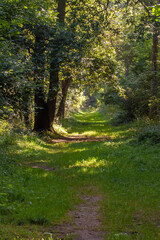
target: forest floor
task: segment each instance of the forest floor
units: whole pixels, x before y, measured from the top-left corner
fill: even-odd
[[[0,144],[1,149],[0,156],[1,161],[0,172],[0,239],[4,240],[25,239],[40,240],[44,239],[49,240],[104,240],[156,240],[160,239],[160,183],[159,179],[160,163],[160,158],[159,143],[152,145],[148,142],[139,143],[136,139],[137,129],[137,123],[124,124],[116,126],[112,125],[111,116],[107,116],[98,112],[83,112],[72,115],[73,117],[64,121],[61,131],[66,137],[62,139],[53,139],[52,136],[41,138],[35,135],[23,134],[23,136],[7,133],[8,127],[1,133]]]

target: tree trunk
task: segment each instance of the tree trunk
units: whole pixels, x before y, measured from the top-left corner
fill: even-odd
[[[58,12],[58,20],[60,23],[64,23],[65,19],[65,15],[66,3],[67,0],[58,0],[58,10],[57,8]]]
[[[65,79],[66,80],[62,82],[62,96],[59,107],[57,114],[57,116],[59,119],[63,119],[65,115],[65,105],[67,96],[68,90],[72,81],[72,78],[69,76]]]
[[[51,53],[51,56],[52,60],[50,66],[50,78],[49,91],[47,104],[48,110],[49,124],[47,129],[45,130],[50,130],[54,132],[53,124],[54,122],[56,110],[57,97],[59,89],[59,63],[57,57],[58,59],[58,50],[53,49]],[[58,20],[59,24],[63,25],[64,23],[65,18],[66,0],[58,0]]]
[[[151,86],[151,91],[150,108],[150,112],[149,114],[151,119],[157,117],[157,116],[159,113],[159,107],[157,103],[158,89],[158,78],[157,74],[158,70],[158,62],[157,64],[158,56],[158,31],[156,27],[157,26],[153,26],[155,27],[153,35],[152,53],[152,73]]]
[[[34,66],[34,73],[35,91],[34,95],[35,107],[35,112],[34,127],[34,131],[40,132],[46,130],[47,127],[48,129],[49,121],[48,112],[48,108],[46,103],[45,101],[44,90],[44,86],[45,60],[45,54],[44,56],[45,50],[45,41],[44,36],[42,31],[39,31],[38,28],[35,32],[35,40],[34,53],[32,59]]]
[[[26,87],[24,90],[23,94],[21,98],[22,98],[22,105],[21,107],[23,114],[24,121],[26,128],[30,128],[31,130],[32,122],[31,115],[31,111],[32,99],[34,95],[33,96],[33,91],[29,88]]]
[[[53,126],[54,121],[55,117],[56,110],[57,96],[59,89],[59,75],[58,77],[59,70],[58,70],[55,62],[54,59],[51,63],[50,70],[50,79],[49,92],[47,104],[48,108],[49,121],[49,125],[47,130],[49,130],[54,131]]]
[[[54,131],[53,126],[53,124],[55,117],[56,108],[57,96],[59,88],[59,73],[58,52],[58,48],[51,51],[51,59],[50,70],[49,89],[47,102],[45,101],[44,90],[44,86],[43,82],[44,76],[44,69],[43,54],[42,55],[40,51],[41,51],[38,47],[36,47],[41,40],[41,35],[35,37],[35,57],[36,60],[36,55],[39,56],[39,61],[35,60],[34,62],[35,68],[35,80],[36,84],[35,95],[35,117],[34,130],[38,132],[49,130],[50,131]],[[57,7],[58,15],[58,23],[62,25],[64,22],[65,16],[66,0],[58,0],[58,9]],[[44,51],[42,51],[42,53],[44,53]],[[42,61],[43,63],[40,62]],[[41,78],[39,77],[42,76]]]
[[[158,85],[157,73],[158,69],[157,58],[158,60],[158,32],[156,28],[153,35],[152,55],[152,66],[153,76],[151,82],[151,92],[152,96],[156,96],[157,95]]]

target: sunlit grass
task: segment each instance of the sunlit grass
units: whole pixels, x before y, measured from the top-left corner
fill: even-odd
[[[67,131],[62,125],[58,124],[54,124],[54,128],[56,132],[60,134],[67,135],[68,134]]]
[[[78,161],[73,165],[68,167],[71,167],[69,168],[76,167],[91,167],[96,168],[103,167],[107,167],[113,164],[112,163],[112,162],[109,161],[96,159],[94,156],[93,158],[89,158],[85,160],[79,161]]]
[[[43,141],[43,139],[33,134],[19,135],[15,133],[12,136],[12,141],[5,136],[5,129],[1,135],[2,142],[0,154],[1,163],[0,168],[0,239],[10,240],[19,235],[23,239],[31,238],[40,239],[45,236],[43,232],[50,232],[54,234],[51,229],[56,224],[63,222],[67,217],[68,211],[74,209],[81,201],[81,195],[93,194],[93,192],[88,190],[90,186],[95,186],[103,196],[103,201],[101,206],[103,226],[105,230],[107,240],[133,239],[142,240],[159,240],[160,184],[159,178],[160,164],[160,157],[159,144],[150,146],[148,143],[138,144],[132,141],[134,138],[136,129],[135,124],[131,124],[119,126],[112,126],[107,116],[99,114],[98,112],[76,114],[74,119],[65,120],[64,125],[64,129],[69,129],[70,135],[76,132],[81,135],[85,134],[89,136],[108,136],[112,138],[102,142],[78,142],[49,144]],[[32,168],[31,165],[48,166],[54,170],[48,171],[42,168]]]
[[[45,148],[43,147],[40,145],[39,145],[33,141],[31,142],[19,140],[18,139],[17,144],[20,148],[24,149],[24,152],[26,148],[26,150],[29,149],[33,149],[34,148],[36,150],[41,150]]]
[[[95,131],[84,131],[83,133],[75,132],[73,132],[71,136],[74,136],[77,137],[75,136],[80,137],[93,137],[98,135],[99,134]]]

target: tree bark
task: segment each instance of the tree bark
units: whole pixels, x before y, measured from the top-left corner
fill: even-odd
[[[57,99],[57,95],[59,90],[59,69],[58,54],[59,48],[55,49],[52,49],[51,54],[51,60],[49,72],[50,74],[49,85],[49,89],[47,101],[45,101],[44,90],[43,78],[44,76],[44,66],[43,57],[44,51],[37,48],[38,44],[41,40],[41,35],[35,37],[35,58],[36,60],[36,55],[41,54],[42,60],[41,57],[39,61],[35,60],[34,65],[36,66],[35,69],[35,80],[36,84],[35,95],[35,117],[34,130],[38,132],[49,130],[50,131],[54,131],[53,126],[53,124],[55,117]],[[65,16],[66,0],[58,0],[58,9],[57,7],[58,15],[58,20],[57,20],[60,25],[64,25]],[[42,61],[43,63],[39,62]]]
[[[151,82],[151,92],[152,96],[156,96],[157,94],[158,84],[157,80],[158,82],[157,76],[158,66],[157,62],[158,56],[158,32],[156,28],[154,31],[153,37],[152,52],[152,68],[153,76]]]
[[[64,23],[65,21],[65,16],[66,2],[68,0],[58,0],[58,10],[57,8],[58,12],[58,20],[60,23]]]
[[[72,80],[71,76],[69,76],[65,79],[66,80],[62,82],[62,97],[60,102],[59,107],[57,114],[58,119],[63,119],[65,115],[65,106],[68,90],[72,81]]]
[[[54,132],[53,124],[54,122],[56,110],[57,96],[59,89],[59,70],[57,68],[55,60],[54,59],[51,63],[50,70],[50,80],[49,91],[47,104],[48,108],[49,124],[48,129],[46,130],[50,130]]]
[[[158,92],[158,84],[159,86],[157,73],[158,71],[158,39],[159,33],[158,28],[156,23],[155,21],[153,34],[152,47],[152,72],[151,87],[151,91],[150,108],[150,114],[149,114],[151,119],[157,117],[159,113],[159,107],[157,102]],[[158,4],[158,1],[157,2]]]
[[[35,107],[35,112],[34,127],[34,131],[40,132],[45,130],[48,126],[49,124],[48,109],[47,105],[45,101],[44,88],[44,83],[45,63],[45,41],[44,36],[42,31],[37,30],[36,32],[35,30],[35,40],[34,53],[32,59],[34,67],[34,73],[35,91],[34,95]]]
[[[51,53],[51,59],[50,70],[50,78],[49,91],[47,104],[48,108],[48,112],[49,122],[48,128],[45,130],[49,130],[54,132],[53,124],[54,122],[56,110],[57,97],[59,89],[59,63],[57,57],[58,59],[58,50],[53,49]],[[57,7],[58,13],[58,21],[60,25],[63,25],[65,20],[65,14],[66,4],[66,0],[58,0],[58,9]]]

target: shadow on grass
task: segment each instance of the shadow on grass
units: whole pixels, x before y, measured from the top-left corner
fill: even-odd
[[[38,224],[54,224],[64,219],[67,212],[80,202],[80,196],[87,193],[88,186],[97,186],[105,196],[103,207],[106,225],[115,231],[124,231],[128,228],[133,229],[138,227],[133,220],[135,216],[139,214],[144,224],[152,226],[150,218],[151,215],[154,223],[158,220],[154,213],[158,209],[159,199],[159,188],[160,190],[159,175],[160,165],[158,159],[160,158],[160,154],[156,147],[144,145],[134,145],[128,144],[127,138],[121,138],[121,132],[131,131],[125,126],[112,128],[112,132],[116,132],[118,137],[114,140],[110,140],[103,142],[95,142],[59,143],[50,145],[42,142],[30,141],[28,145],[16,143],[9,153],[8,151],[7,156],[20,166],[18,174],[13,178],[14,174],[10,176],[10,181],[14,187],[9,187],[9,192],[4,192],[10,196],[14,195],[15,189],[19,189],[25,200],[19,203],[17,199],[13,201],[13,211],[9,212],[6,218],[7,222],[15,222],[19,224],[31,223]],[[37,164],[55,169],[54,171],[48,171],[44,168],[33,168],[26,164]],[[111,126],[103,125],[105,133],[111,130]],[[97,132],[100,132],[102,126],[97,125]]]

